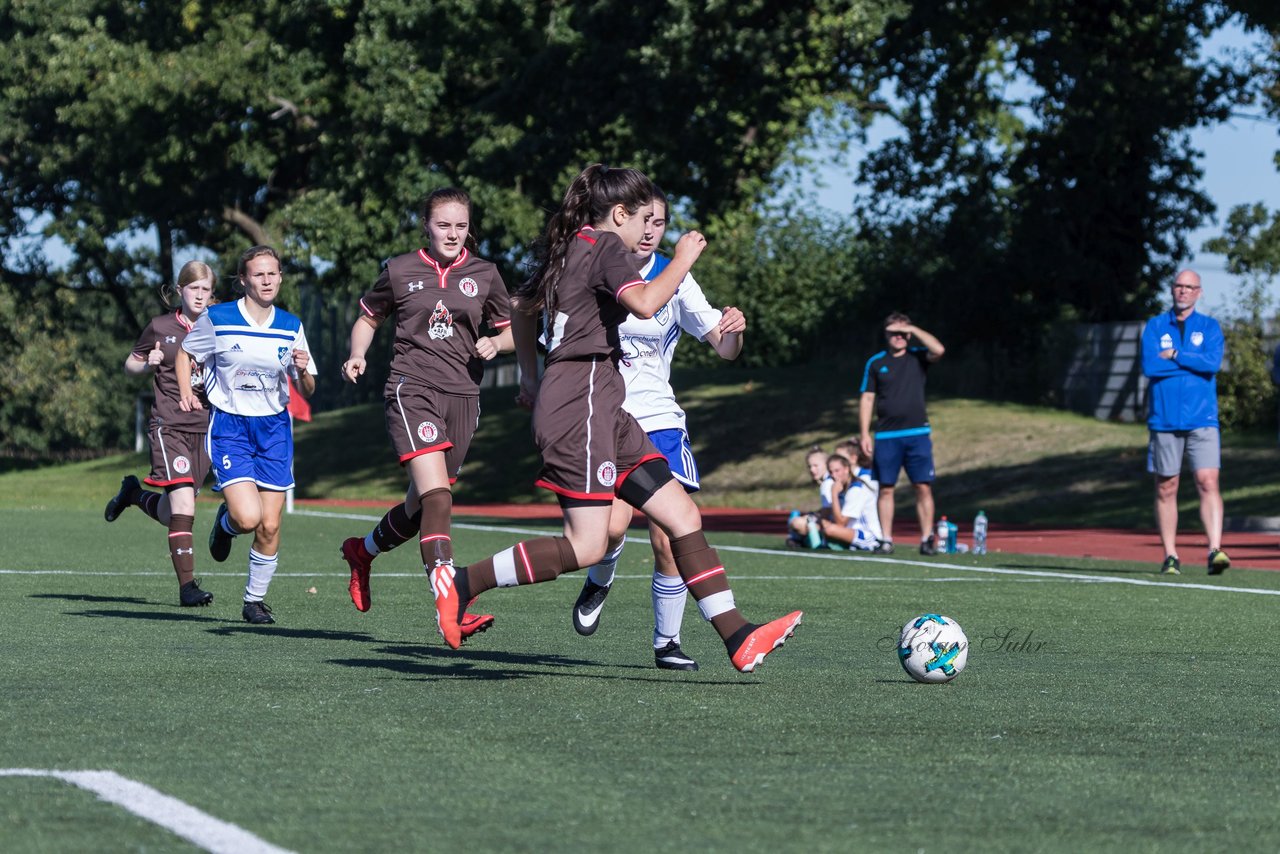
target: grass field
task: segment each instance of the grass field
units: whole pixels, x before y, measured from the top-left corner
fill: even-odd
[[[495,628],[452,653],[436,635],[428,591],[412,546],[383,556],[375,566],[373,611],[360,615],[349,604],[338,544],[373,520],[358,514],[287,517],[280,569],[269,597],[280,623],[252,628],[239,620],[246,543],[222,566],[197,547],[199,573],[218,599],[208,609],[179,610],[161,528],[134,510],[108,527],[96,503],[0,501],[0,623],[7,646],[0,703],[6,730],[0,768],[110,771],[184,802],[273,846],[295,851],[1211,851],[1280,849],[1276,644],[1269,626],[1280,603],[1280,574],[1245,571],[1164,581],[1145,567],[1001,555],[890,560],[780,551],[777,538],[713,534],[748,617],[770,618],[797,607],[807,612],[798,634],[751,676],[734,672],[713,632],[689,608],[684,645],[703,665],[697,674],[653,669],[645,546],[631,544],[597,635],[580,639],[568,619],[580,579],[489,593],[477,603],[498,617]],[[58,779],[0,775],[0,852],[193,850],[180,836]],[[905,678],[891,644],[904,621],[929,610],[947,613],[965,626],[972,644],[968,668],[954,683],[924,687]],[[457,522],[458,559],[468,561],[515,541],[517,532]],[[202,502],[196,529],[207,532],[211,505]]]

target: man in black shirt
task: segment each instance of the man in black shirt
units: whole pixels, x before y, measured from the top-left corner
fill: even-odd
[[[933,335],[914,325],[906,314],[892,313],[884,321],[887,349],[876,354],[867,361],[862,382],[859,415],[862,450],[873,457],[873,476],[880,484],[878,510],[884,537],[876,551],[891,554],[895,486],[900,472],[904,467],[915,490],[916,508],[922,539],[920,550],[922,554],[935,554],[938,547],[933,532],[934,503],[931,486],[935,476],[932,455],[931,431],[925,407],[925,383],[928,367],[942,357],[946,349]],[[873,411],[877,419],[873,441],[871,425]],[[913,335],[923,346],[909,346]]]

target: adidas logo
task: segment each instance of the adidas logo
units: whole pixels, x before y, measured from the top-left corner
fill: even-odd
[[[230,348],[230,352],[242,352],[242,347],[237,343]]]
[[[453,586],[453,582],[456,572],[455,567],[451,563],[437,563],[436,567],[431,573],[431,582],[434,598],[439,599],[447,599]]]

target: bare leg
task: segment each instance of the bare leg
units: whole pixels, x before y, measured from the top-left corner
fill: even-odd
[[[1200,501],[1200,516],[1206,533],[1209,551],[1220,549],[1224,515],[1224,508],[1219,486],[1219,469],[1197,469],[1194,474]]]
[[[927,539],[934,530],[934,518],[935,508],[931,482],[914,484],[917,517],[921,532],[921,539]],[[940,550],[945,547],[945,543],[937,543]]]
[[[1155,475],[1155,514],[1162,547],[1166,556],[1178,557],[1176,538],[1178,511],[1177,498],[1180,479],[1178,475],[1167,477]]]
[[[895,487],[881,484],[877,500],[877,507],[883,533],[886,540],[893,541],[892,531],[893,527],[895,503],[894,494]]]

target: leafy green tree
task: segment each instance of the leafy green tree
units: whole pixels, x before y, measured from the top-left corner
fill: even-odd
[[[10,245],[34,227],[70,249],[65,265],[26,252],[4,255],[4,280],[36,296],[66,290],[90,299],[97,325],[124,342],[158,309],[153,286],[171,278],[178,263],[197,250],[210,254],[229,275],[241,249],[261,241],[281,246],[289,263],[285,299],[291,307],[311,301],[295,285],[313,289],[329,313],[373,282],[381,259],[420,245],[413,201],[444,183],[462,185],[475,197],[482,252],[500,263],[510,281],[525,275],[520,263],[573,174],[594,159],[647,169],[700,224],[741,215],[762,199],[816,110],[845,111],[860,98],[848,77],[898,0],[818,0],[809,4],[668,2],[641,5],[610,0],[446,0],[430,4],[405,0],[191,0],[181,3],[120,3],[113,0],[16,0],[0,6],[0,241]]]
[[[1244,95],[1245,71],[1200,57],[1202,43],[1228,16],[1220,3],[1136,0],[1097,5],[1038,0],[1016,5],[983,0],[962,4],[918,4],[888,27],[879,45],[887,107],[902,131],[865,160],[863,175],[872,188],[868,229],[885,237],[884,266],[869,280],[899,299],[906,281],[914,298],[904,308],[945,306],[943,331],[951,345],[980,340],[1000,367],[1041,361],[1055,323],[1131,319],[1144,317],[1160,287],[1187,252],[1186,237],[1213,209],[1203,192],[1190,130],[1222,120]],[[1043,389],[1029,372],[1022,393],[1035,395]]]
[[[1276,412],[1276,390],[1270,376],[1271,354],[1266,338],[1265,320],[1274,314],[1267,288],[1280,272],[1280,221],[1261,204],[1236,206],[1228,215],[1225,234],[1206,242],[1203,249],[1227,256],[1227,271],[1245,279],[1231,316],[1224,321],[1228,366],[1219,376],[1220,416],[1224,427],[1250,427],[1274,423]]]

